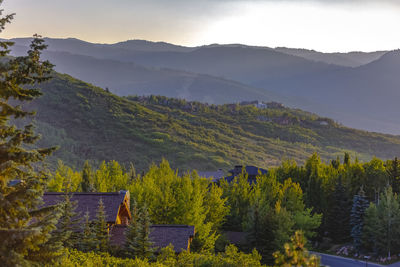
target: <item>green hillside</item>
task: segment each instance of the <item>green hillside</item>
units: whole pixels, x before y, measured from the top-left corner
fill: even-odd
[[[116,160],[125,164],[133,162],[139,170],[144,170],[152,162],[159,162],[163,156],[174,166],[182,170],[191,169],[210,170],[229,167],[235,164],[252,164],[264,167],[280,164],[282,158],[289,158],[302,161],[316,150],[324,160],[331,159],[347,151],[361,160],[367,160],[374,156],[389,158],[400,155],[400,137],[356,130],[343,127],[326,118],[322,118],[307,112],[280,107],[273,107],[265,109],[258,109],[253,106],[227,105],[208,105],[163,97],[134,97],[122,98],[69,76],[56,74],[54,79],[42,86],[44,95],[27,107],[37,110],[36,125],[43,136],[40,145],[44,146],[60,145],[59,149],[51,160],[60,158],[69,164],[80,167],[86,159],[96,162],[103,160]]]

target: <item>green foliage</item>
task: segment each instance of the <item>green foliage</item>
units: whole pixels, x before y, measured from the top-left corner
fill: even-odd
[[[148,259],[152,258],[153,254],[152,242],[151,242],[149,237],[150,233],[150,218],[148,210],[146,206],[145,206],[141,209],[139,218],[137,223],[139,227],[138,229],[137,242],[137,254],[136,256],[142,259]]]
[[[398,254],[400,251],[400,203],[397,194],[393,193],[391,187],[389,187],[380,195],[380,202],[375,206],[372,202],[370,206],[366,211],[364,220],[363,239],[363,244],[366,249],[377,253],[378,255],[391,257],[391,255]]]
[[[88,210],[85,214],[84,218],[84,222],[82,230],[82,237],[79,243],[79,250],[83,251],[84,252],[94,251],[96,248],[96,235],[94,231],[93,226],[89,220],[89,213]]]
[[[93,177],[93,173],[92,168],[88,161],[85,161],[82,172],[82,179],[81,186],[82,192],[91,192],[94,190]]]
[[[40,264],[49,263],[61,255],[61,242],[50,238],[50,233],[54,230],[59,216],[57,207],[40,208],[44,185],[44,177],[39,173],[35,172],[33,165],[38,169],[42,167],[41,163],[55,148],[37,149],[31,148],[39,138],[34,132],[32,124],[27,125],[19,119],[27,119],[34,114],[28,107],[26,103],[40,96],[40,91],[37,87],[40,83],[50,79],[49,75],[53,67],[49,62],[40,60],[41,53],[46,47],[38,36],[34,36],[27,55],[22,57],[10,58],[9,53],[13,43],[1,41],[0,46],[0,176],[0,263],[5,266],[27,265],[31,263]],[[0,17],[0,31],[4,30],[6,24],[12,20],[13,14]],[[21,128],[10,124],[11,119],[24,124]],[[16,183],[10,184],[15,179]],[[0,0],[0,5],[4,2]]]
[[[362,187],[361,187],[359,192],[358,194],[354,196],[353,201],[350,218],[351,232],[351,236],[353,239],[354,247],[359,251],[361,247],[361,240],[363,232],[364,222],[364,218],[365,212],[369,205],[369,203],[366,197]]]
[[[219,207],[218,211],[210,209],[218,205],[224,205],[225,201],[222,198],[220,190],[215,188],[210,190],[211,181],[204,178],[200,178],[194,171],[192,174],[187,173],[182,176],[178,175],[177,171],[172,170],[167,161],[163,160],[159,166],[152,165],[147,173],[138,179],[133,180],[129,188],[132,196],[137,202],[139,206],[148,206],[151,221],[156,224],[179,224],[194,225],[196,230],[196,237],[193,245],[193,249],[206,250],[213,250],[215,241],[218,236],[216,232],[219,225],[221,225],[223,218],[217,218],[216,214],[222,215],[226,213],[226,206]]]
[[[330,198],[329,212],[327,218],[328,222],[327,224],[327,228],[330,238],[336,243],[341,244],[349,240],[350,236],[350,214],[351,208],[349,199],[346,190],[342,184],[340,177]]]
[[[58,163],[56,171],[52,174],[50,175],[49,180],[47,187],[47,191],[54,192],[62,192],[65,187],[65,184],[68,183],[67,187],[68,187],[70,192],[74,192],[81,191],[80,186],[82,178],[81,174],[80,173],[73,170],[69,167],[65,165],[64,164],[60,159]]]
[[[95,191],[100,192],[114,192],[128,188],[129,183],[129,179],[128,175],[124,172],[123,168],[119,163],[115,161],[111,161],[107,163],[103,161],[100,165],[96,172],[94,176],[94,187]]]
[[[139,213],[136,202],[133,198],[131,201],[131,214],[132,218],[126,230],[125,235],[126,239],[125,244],[125,248],[124,248],[126,257],[130,257],[133,258],[138,255],[139,251],[138,243],[139,235],[139,227],[140,229],[139,220]]]
[[[96,246],[96,251],[99,251],[104,252],[108,250],[109,246],[108,225],[107,227],[106,216],[105,211],[102,199],[100,199],[97,212],[96,214],[96,218],[94,222],[93,228],[95,236]]]
[[[67,250],[61,262],[52,266],[73,267],[77,266],[90,267],[115,266],[160,267],[184,267],[188,266],[199,267],[207,266],[224,267],[228,266],[235,267],[259,267],[263,266],[260,262],[261,257],[255,250],[251,254],[247,254],[238,251],[238,249],[232,245],[226,247],[225,253],[211,254],[206,253],[202,254],[183,252],[177,256],[175,254],[172,245],[161,250],[156,262],[148,262],[147,260],[137,259],[124,259],[110,256],[108,253],[93,253],[95,252],[86,253],[75,250]]]
[[[320,259],[314,255],[310,255],[308,251],[305,246],[306,244],[306,239],[301,231],[297,231],[292,238],[291,236],[291,242],[284,245],[284,253],[278,252],[280,251],[274,253],[275,262],[274,266],[289,267],[295,266],[314,267],[320,267]]]

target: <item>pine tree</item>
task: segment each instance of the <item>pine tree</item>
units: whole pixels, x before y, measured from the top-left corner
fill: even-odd
[[[390,185],[392,186],[394,194],[395,193],[400,193],[400,162],[396,156],[395,159],[391,161],[389,161],[386,168],[389,178]]]
[[[38,169],[42,160],[52,152],[55,148],[43,149],[30,149],[39,137],[35,135],[32,124],[19,128],[10,124],[10,119],[19,119],[32,116],[34,112],[23,109],[21,105],[40,96],[40,90],[36,87],[40,83],[48,80],[53,66],[47,61],[40,61],[41,52],[46,48],[39,36],[35,36],[26,57],[9,58],[10,48],[14,43],[5,41],[0,42],[0,175],[0,263],[5,266],[22,265],[34,262],[43,264],[48,263],[60,255],[60,242],[50,242],[50,232],[54,230],[58,218],[57,207],[40,208],[45,182],[42,176],[33,169],[32,164]],[[4,29],[6,24],[11,22],[13,14],[0,18],[0,32]],[[9,184],[13,180],[17,180],[18,184]],[[0,5],[4,2],[0,0]]]
[[[132,217],[129,225],[126,230],[125,235],[126,239],[125,244],[125,253],[127,257],[129,257],[133,258],[137,256],[138,256],[139,250],[139,242],[138,244],[139,236],[139,216],[138,211],[137,204],[135,200],[133,200],[131,209],[131,213]]]
[[[364,223],[364,216],[365,212],[369,205],[369,203],[366,197],[362,187],[361,186],[359,193],[353,197],[353,205],[351,211],[350,219],[351,231],[351,235],[353,239],[354,247],[359,251],[361,247],[362,235]]]
[[[294,236],[291,238],[291,242],[284,245],[284,253],[278,252],[280,251],[274,253],[275,262],[274,266],[279,266],[286,267],[293,266],[316,267],[320,267],[320,259],[314,255],[310,255],[308,251],[305,246],[306,244],[306,239],[301,231],[296,231]]]
[[[73,194],[71,191],[71,181],[66,180],[64,183],[64,190],[63,188],[64,193],[63,197],[64,199],[61,205],[61,216],[59,222],[57,226],[57,230],[54,234],[59,241],[63,242],[63,246],[69,248],[75,248],[78,242],[79,238],[79,227],[80,220],[75,210],[77,206],[77,201],[71,201]]]
[[[88,210],[85,214],[84,219],[84,223],[82,231],[82,236],[81,240],[79,244],[79,249],[85,252],[89,252],[90,251],[95,250],[96,246],[95,234],[89,218],[89,213]]]
[[[88,161],[85,161],[82,172],[82,179],[81,186],[82,192],[93,192],[94,187],[93,180],[93,175],[92,168],[89,163]]]
[[[337,184],[336,183],[335,189],[331,197],[331,207],[328,216],[327,228],[330,236],[334,242],[339,243],[345,242],[349,239],[350,235],[350,202],[346,191],[344,187],[341,182],[340,178]]]
[[[94,230],[96,241],[96,250],[103,252],[107,251],[109,247],[109,243],[108,228],[106,220],[105,208],[104,207],[102,199],[100,199],[97,212],[96,214],[96,218],[94,222]]]
[[[150,218],[147,207],[143,206],[140,213],[139,223],[138,240],[137,238],[138,248],[137,256],[142,259],[148,259],[152,257],[153,256],[153,252],[152,243],[149,236],[150,234]]]

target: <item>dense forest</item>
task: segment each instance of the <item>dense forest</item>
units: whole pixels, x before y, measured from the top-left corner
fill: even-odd
[[[75,79],[67,75],[52,73],[53,79],[41,85],[43,96],[28,105],[29,109],[37,110],[35,125],[42,136],[39,146],[59,146],[51,161],[53,167],[59,159],[72,166],[81,166],[86,159],[97,165],[103,160],[116,160],[127,167],[131,161],[139,171],[145,170],[154,161],[159,162],[164,156],[173,167],[182,171],[195,169],[200,170],[215,170],[219,168],[227,169],[236,164],[250,164],[262,167],[278,166],[282,159],[293,159],[302,164],[314,152],[318,152],[324,161],[328,161],[347,152],[354,158],[364,161],[370,160],[375,156],[385,159],[393,158],[400,153],[400,137],[356,130],[344,127],[327,118],[323,118],[313,114],[272,104],[269,108],[259,109],[252,105],[210,105],[159,96],[140,97],[136,96],[122,98],[110,93],[105,90]]]

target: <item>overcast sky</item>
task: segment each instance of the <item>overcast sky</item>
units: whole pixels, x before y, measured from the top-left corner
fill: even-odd
[[[144,39],[154,41],[162,41],[191,46],[215,43],[239,43],[272,47],[281,46],[313,49],[323,51],[366,51],[400,49],[400,0],[112,0],[4,0],[2,7],[6,13],[17,13],[15,20],[0,35],[3,38],[32,36],[35,32],[47,37],[73,37],[92,42],[105,43],[113,43],[130,39]]]

